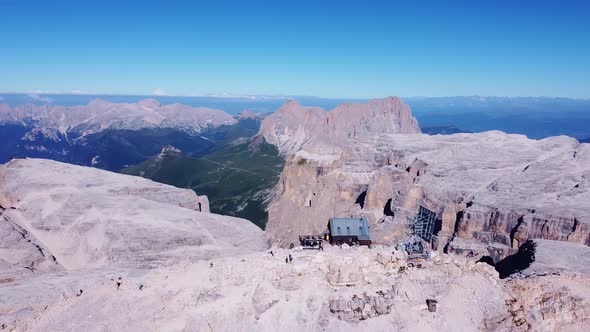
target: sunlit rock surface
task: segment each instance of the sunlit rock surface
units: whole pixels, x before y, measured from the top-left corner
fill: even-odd
[[[209,209],[207,196],[198,196],[191,190],[172,187],[141,178],[41,159],[19,159],[0,166],[0,229],[3,240],[0,246],[0,272],[8,272],[24,268],[31,270],[82,269],[112,266],[125,267],[153,267],[260,250],[267,248],[267,241],[262,231],[247,220],[208,213]]]
[[[266,141],[277,146],[283,155],[288,155],[303,149],[309,152],[323,155],[338,154],[344,146],[357,139],[373,133],[393,134],[398,133],[410,134],[421,133],[417,122],[412,115],[409,107],[396,97],[391,97],[384,99],[373,100],[364,104],[352,103],[341,105],[328,112],[318,107],[306,107],[293,100],[286,103],[274,113],[265,118],[261,126],[260,132]]]
[[[274,249],[274,256],[266,252],[252,253],[148,270],[126,269],[102,269],[64,273],[46,273],[0,284],[0,320],[9,330],[24,331],[94,331],[124,329],[128,331],[199,331],[203,330],[242,331],[271,331],[295,329],[335,331],[524,331],[551,331],[557,328],[580,331],[590,328],[590,293],[588,276],[581,275],[538,277],[502,281],[491,266],[461,257],[442,254],[413,267],[390,247],[326,247],[324,251]],[[437,312],[428,312],[426,299],[437,299]],[[294,261],[285,264],[284,257],[292,255]]]
[[[439,135],[433,136],[419,134],[407,106],[393,109],[386,105],[402,105],[398,98],[389,98],[368,103],[382,108],[380,112],[371,107],[356,106],[355,118],[362,118],[362,131],[343,124],[340,130],[319,129],[318,119],[331,119],[338,116],[315,108],[304,107],[292,102],[286,104],[279,113],[264,119],[260,133],[288,156],[274,199],[270,206],[267,232],[273,241],[282,245],[294,244],[300,234],[316,234],[325,230],[328,219],[334,216],[365,216],[369,218],[373,240],[382,243],[396,243],[406,238],[406,218],[414,216],[420,204],[437,213],[439,231],[435,246],[442,250],[467,255],[491,255],[496,261],[509,254],[527,239],[538,238],[590,244],[590,144],[579,144],[575,139],[562,136],[533,141],[521,135],[511,135],[496,131],[474,134]],[[384,125],[384,119],[369,115],[381,112],[389,115],[396,123]],[[366,191],[363,207],[355,202]],[[386,205],[392,213],[385,215]]]
[[[534,142],[522,136],[492,132],[473,135],[425,136],[412,129],[411,133],[372,130],[372,117],[362,118],[363,136],[344,134],[320,133],[317,146],[306,128],[270,126],[274,134],[287,162],[270,209],[268,233],[277,245],[295,242],[298,235],[323,231],[331,215],[364,215],[370,219],[373,247],[325,246],[324,251],[274,248],[270,254],[263,231],[244,220],[195,211],[200,206],[205,212],[205,198],[188,191],[137,178],[43,160],[16,160],[0,167],[0,237],[6,240],[0,243],[0,326],[10,331],[93,331],[116,330],[137,331],[275,331],[279,330],[334,331],[590,331],[590,281],[587,267],[589,148],[563,136]],[[420,203],[436,212],[439,220],[438,249],[471,257],[432,253],[428,260],[410,262],[390,245],[405,237],[406,216],[413,216]],[[525,240],[536,237],[550,240],[535,240],[535,261],[511,278],[501,279],[493,266],[475,262],[483,254],[498,260],[515,251]],[[437,312],[427,311],[426,299],[438,300]],[[374,104],[396,105],[398,99],[390,98]],[[395,107],[384,110],[384,114],[397,112]],[[298,133],[295,140],[289,141],[290,133]],[[293,262],[284,261],[291,254]]]

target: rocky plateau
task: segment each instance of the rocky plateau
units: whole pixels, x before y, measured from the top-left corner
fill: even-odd
[[[156,330],[179,331],[211,330],[232,331],[271,331],[302,328],[312,331],[389,331],[393,330],[408,331],[553,331],[561,328],[570,331],[586,331],[590,326],[590,280],[588,275],[567,265],[552,264],[553,274],[543,276],[531,275],[502,281],[492,266],[459,256],[437,253],[420,265],[410,264],[402,253],[387,246],[344,247],[328,247],[323,251],[275,248],[272,254],[262,251],[149,269],[111,268],[44,273],[20,278],[16,281],[3,280],[0,284],[0,322],[4,328],[13,331],[99,331],[106,330],[149,331]],[[438,303],[436,313],[428,310],[426,299],[436,299]],[[284,257],[292,254],[293,261],[285,264]]]
[[[265,249],[267,241],[262,231],[247,220],[210,214],[207,196],[198,196],[191,190],[177,188],[137,177],[122,175],[92,168],[76,166],[42,159],[17,159],[0,166],[0,235],[3,240],[0,244],[0,273],[10,277],[39,272],[115,267],[128,267],[145,268],[175,264],[181,261],[190,261]]]
[[[470,256],[490,256],[497,261],[515,252],[524,241],[536,238],[590,244],[590,144],[580,144],[574,139],[562,136],[533,141],[521,135],[511,135],[496,131],[474,134],[422,135],[409,107],[398,98],[391,97],[362,104],[346,104],[329,112],[289,102],[262,122],[260,133],[267,141],[277,146],[287,161],[276,189],[276,196],[270,205],[267,233],[274,243],[285,246],[296,242],[298,235],[320,233],[325,230],[329,218],[336,216],[365,216],[369,219],[372,237],[378,243],[393,244],[405,240],[407,218],[415,215],[420,204],[437,214],[435,250]]]

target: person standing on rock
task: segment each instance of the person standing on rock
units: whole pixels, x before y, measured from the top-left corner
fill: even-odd
[[[291,261],[292,263],[292,259],[293,259],[290,253],[288,257],[290,263]]]

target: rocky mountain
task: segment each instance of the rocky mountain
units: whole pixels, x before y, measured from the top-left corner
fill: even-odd
[[[508,133],[523,134],[530,138],[540,139],[552,136],[565,135],[578,138],[590,137],[587,124],[590,120],[590,99],[581,99],[537,97],[454,96],[450,97],[404,97],[404,102],[412,108],[412,112],[419,122],[422,130],[429,127],[452,126],[471,132],[482,132],[492,130],[500,130]],[[158,101],[163,104],[181,103],[187,105],[219,109],[233,115],[246,110],[266,114],[276,111],[286,100],[293,99],[304,105],[312,105],[331,110],[340,104],[354,102],[363,102],[367,100],[343,99],[330,99],[300,96],[258,96],[250,98],[237,98],[228,96],[202,97],[157,96]],[[154,98],[151,96],[97,95],[23,94],[0,94],[0,101],[12,106],[24,104],[84,105],[96,99],[117,103],[136,103],[142,100]]]
[[[192,107],[180,104],[160,105],[156,100],[150,99],[134,103],[115,103],[97,100],[83,106],[23,105],[11,107],[5,104],[0,108],[0,162],[5,162],[15,157],[43,158],[116,171],[128,166],[137,164],[154,156],[166,145],[171,145],[180,149],[189,156],[202,156],[211,152],[233,140],[244,137],[250,137],[256,134],[262,117],[254,114],[235,118],[222,111],[200,107]]]
[[[214,127],[225,124],[232,124],[237,121],[230,115],[220,110],[198,107],[193,107],[181,104],[173,104],[161,105],[156,99],[147,99],[134,103],[115,103],[97,99],[92,101],[86,105],[75,106],[43,105],[28,104],[11,107],[4,103],[0,108],[0,123],[9,123],[22,124],[32,127],[29,139],[38,133],[55,140],[60,139],[69,139],[73,133],[73,139],[110,129],[136,130],[146,128],[180,128],[191,133],[199,133],[208,127]]]
[[[270,211],[268,233],[276,243],[287,243],[297,234],[325,228],[325,217],[334,213],[367,215],[371,220],[371,232],[377,241],[372,247],[327,246],[323,251],[270,247],[263,231],[246,220],[207,213],[207,198],[187,189],[180,189],[141,178],[40,159],[17,159],[0,166],[0,276],[0,328],[10,331],[100,331],[124,326],[129,331],[165,330],[170,331],[217,330],[271,331],[293,329],[336,331],[477,331],[587,331],[590,327],[590,277],[587,267],[588,246],[582,243],[587,230],[589,145],[562,136],[534,142],[522,136],[499,133],[440,135],[371,133],[371,121],[367,118],[363,136],[321,141],[306,140],[301,149],[287,158]],[[405,226],[404,215],[411,215],[419,203],[436,211],[440,220],[439,241],[452,231],[454,243],[467,241],[472,258],[433,251],[425,261],[409,261],[402,251],[392,248]],[[519,255],[508,256],[493,267],[477,260],[486,250],[491,256],[508,230],[514,247],[527,247],[527,264],[511,277],[500,279],[499,266]],[[143,171],[158,175],[161,161],[186,159],[177,148],[167,147]],[[231,146],[265,149],[261,135],[253,141],[230,144],[226,153],[243,157],[254,150],[231,150]],[[209,175],[209,179],[239,164],[221,163]],[[238,183],[243,174],[237,171],[226,184]],[[426,304],[429,300],[437,300],[436,312]],[[455,244],[445,251],[461,253]],[[293,146],[286,137],[281,137],[286,147]],[[560,239],[527,241],[533,237]],[[329,158],[322,157],[318,151],[329,151]],[[178,168],[171,168],[162,175],[175,173]],[[510,230],[514,217],[517,225]]]
[[[370,101],[364,104],[353,103],[343,104],[328,112],[318,107],[305,107],[295,101],[288,101],[274,113],[265,118],[261,125],[260,133],[266,141],[276,146],[283,155],[288,155],[303,149],[309,152],[325,153],[322,149],[333,151],[358,138],[378,132],[384,134],[406,134],[421,133],[416,119],[411,115],[410,108],[398,98],[390,98]]]
[[[213,214],[209,213],[209,203],[206,196],[198,196],[191,190],[177,188],[137,177],[122,175],[92,168],[76,166],[43,159],[17,159],[0,166],[0,236],[3,240],[0,244],[0,274],[12,277],[37,271],[73,270],[99,268],[149,268],[260,250],[267,248],[267,241],[262,231],[247,220]]]
[[[365,106],[344,107],[355,110],[353,119],[364,119],[360,122],[345,117],[343,128],[330,129],[329,125],[339,114],[326,113],[323,124],[317,120],[321,110],[307,108],[292,102],[286,104],[277,114],[266,117],[261,127],[261,134],[288,156],[274,199],[269,206],[269,220],[266,230],[273,242],[283,245],[296,242],[298,235],[322,233],[330,216],[368,216],[373,237],[376,242],[393,244],[406,238],[406,218],[415,215],[420,204],[436,212],[438,241],[434,244],[439,250],[467,255],[489,255],[496,261],[514,252],[526,239],[537,238],[576,242],[590,245],[590,152],[590,146],[564,136],[532,141],[523,136],[494,132],[432,136],[420,134],[409,109],[397,97],[370,102]],[[383,106],[379,110],[369,105]]]

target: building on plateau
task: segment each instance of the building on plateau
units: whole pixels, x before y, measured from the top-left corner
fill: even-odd
[[[369,232],[368,222],[366,218],[331,218],[328,223],[327,240],[332,244],[352,244],[369,245],[371,244],[371,240]]]

